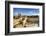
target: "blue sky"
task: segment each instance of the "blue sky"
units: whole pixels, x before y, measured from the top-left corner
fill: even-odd
[[[13,16],[15,16],[19,13],[21,13],[21,15],[25,15],[29,16],[37,14],[39,14],[39,9],[33,8],[13,8]]]

